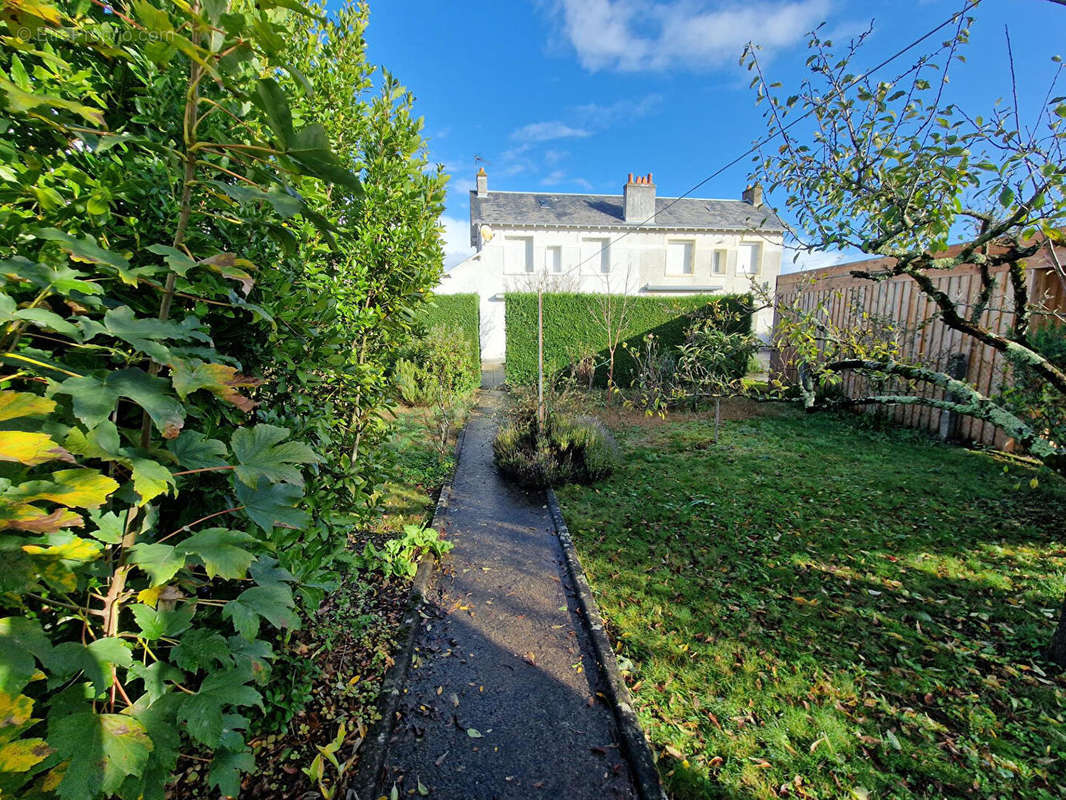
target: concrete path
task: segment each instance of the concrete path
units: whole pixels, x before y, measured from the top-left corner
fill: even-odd
[[[519,490],[501,479],[492,462],[492,442],[502,393],[482,391],[480,404],[469,423],[443,527],[454,546],[426,595],[434,601],[425,616],[386,762],[385,796],[397,785],[399,797],[425,795],[452,800],[490,800],[496,798],[608,799],[635,797],[630,771],[620,751],[615,723],[568,577],[543,493]]]

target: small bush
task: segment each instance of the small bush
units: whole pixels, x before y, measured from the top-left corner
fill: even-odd
[[[599,420],[587,416],[576,417],[556,412],[548,413],[542,434],[537,437],[535,420],[511,420],[502,425],[493,444],[495,461],[500,471],[522,485],[535,487],[554,486],[566,483],[590,483],[608,476],[619,464],[619,450],[615,440]]]
[[[402,359],[398,359],[394,367],[393,376],[397,391],[404,404],[417,407],[446,404],[451,405],[469,396],[480,384],[480,372],[473,345],[458,326],[451,325],[438,325],[433,327],[425,337],[416,341]]]

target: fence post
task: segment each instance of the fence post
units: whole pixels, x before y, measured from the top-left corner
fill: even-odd
[[[969,353],[953,353],[948,356],[946,373],[952,378],[958,380],[965,380],[967,374],[969,361]],[[940,414],[939,436],[944,442],[956,438],[960,415],[955,412],[942,410]],[[962,398],[953,392],[947,392],[945,398],[951,402],[960,402]]]

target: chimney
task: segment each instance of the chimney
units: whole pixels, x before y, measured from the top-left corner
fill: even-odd
[[[623,191],[624,222],[630,224],[638,224],[643,223],[654,224],[656,208],[656,195],[651,173],[635,178],[630,172]]]
[[[476,196],[480,198],[487,197],[488,193],[487,186],[487,175],[483,166],[479,168],[479,169],[476,175]]]
[[[763,190],[760,184],[757,183],[747,188],[742,192],[742,200],[756,208],[762,207],[763,201]]]

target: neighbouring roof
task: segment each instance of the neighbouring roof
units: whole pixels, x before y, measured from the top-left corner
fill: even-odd
[[[623,196],[617,195],[569,194],[509,192],[489,192],[486,197],[478,197],[476,191],[470,191],[471,226],[485,223],[495,226],[548,226],[593,229],[625,225],[623,214]],[[728,231],[784,232],[784,226],[778,217],[766,205],[756,208],[741,200],[657,197],[656,202],[656,216],[654,224],[639,226],[650,228],[704,229]]]

